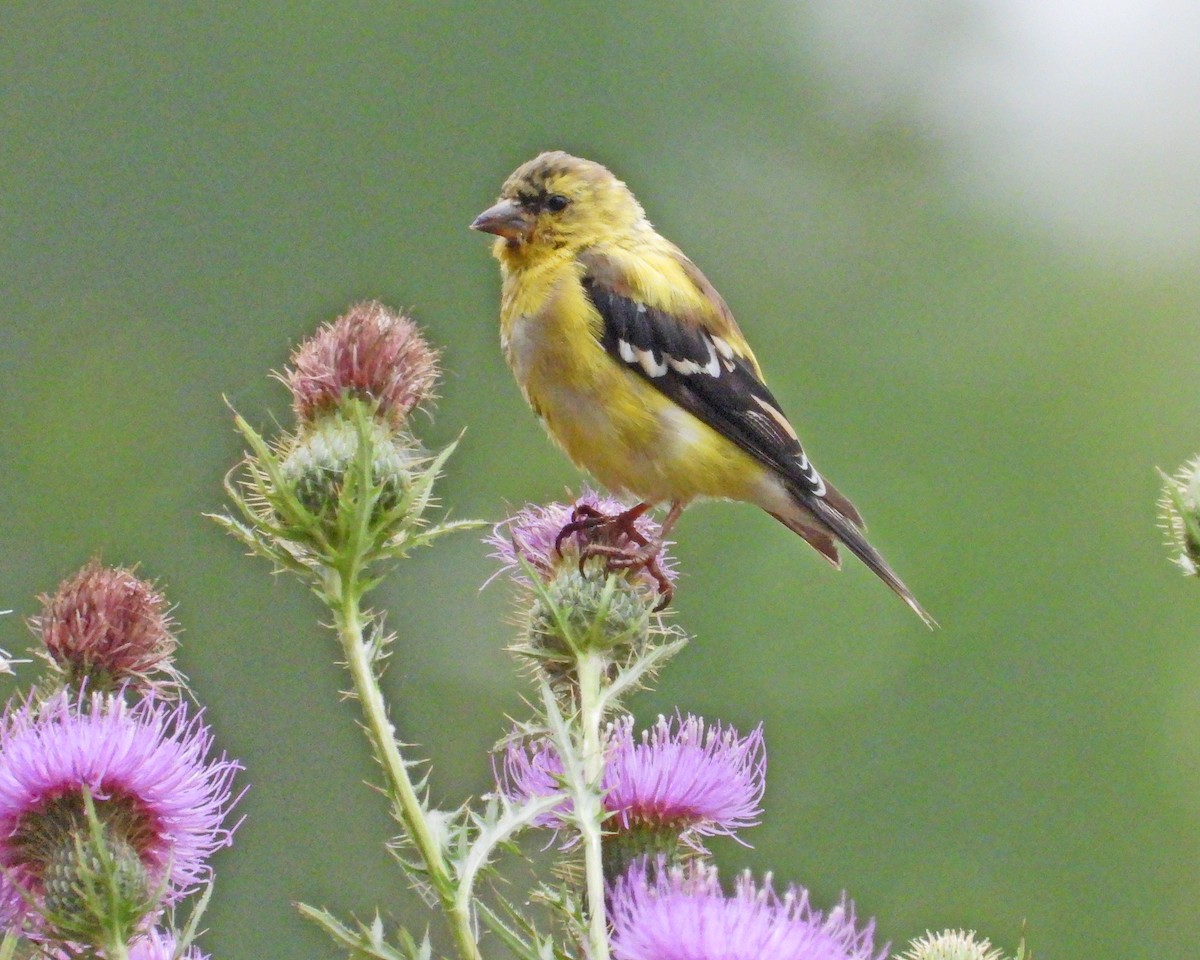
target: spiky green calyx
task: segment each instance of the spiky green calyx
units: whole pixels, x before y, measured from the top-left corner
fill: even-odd
[[[604,835],[602,846],[604,872],[607,882],[613,883],[626,872],[631,864],[644,858],[647,864],[658,864],[670,867],[681,865],[687,856],[696,857],[696,851],[681,842],[681,836],[688,823],[639,823],[631,828],[612,831]]]
[[[328,523],[337,513],[347,492],[347,475],[357,467],[362,446],[367,445],[367,458],[370,465],[369,487],[374,497],[372,518],[376,519],[399,504],[416,471],[426,459],[418,443],[404,433],[396,433],[383,421],[369,417],[365,422],[365,431],[353,420],[336,412],[316,420],[295,440],[281,461],[281,475],[295,496],[305,508]]]
[[[562,569],[536,593],[529,611],[526,639],[519,651],[542,661],[574,664],[576,656],[584,651],[602,653],[611,659],[624,659],[628,654],[645,646],[650,632],[652,600],[643,589],[623,576],[587,570],[583,574],[575,567]]]
[[[99,946],[130,939],[146,916],[157,907],[158,897],[141,853],[148,833],[144,814],[126,797],[115,796],[99,802],[79,793],[68,793],[46,803],[41,809],[27,815],[19,826],[21,855],[26,862],[40,866],[42,891],[41,913],[47,930],[57,938]]]

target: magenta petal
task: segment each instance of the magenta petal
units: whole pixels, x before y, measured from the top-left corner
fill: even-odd
[[[732,896],[723,894],[714,869],[697,864],[687,868],[666,869],[661,862],[651,872],[642,860],[614,885],[610,898],[610,918],[613,925],[612,949],[615,960],[866,960],[883,960],[888,949],[876,950],[873,943],[874,923],[858,927],[852,904],[845,899],[826,914],[812,908],[803,887],[790,886],[781,897],[773,890],[769,878],[759,887],[748,874],[741,875]]]

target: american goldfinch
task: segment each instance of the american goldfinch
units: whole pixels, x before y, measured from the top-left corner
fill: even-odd
[[[661,529],[664,537],[688,503],[705,497],[755,503],[798,534],[831,563],[839,566],[839,540],[931,626],[934,622],[865,535],[861,515],[814,467],[764,380],[759,366],[721,295],[686,255],[656,231],[628,187],[600,164],[557,151],[543,153],[518,168],[503,185],[498,202],[479,215],[470,227],[496,236],[493,250],[502,272],[500,322],[503,351],[530,406],[571,460],[612,490],[630,493],[643,502],[613,520],[626,526],[655,504],[671,505]],[[651,543],[613,561],[627,565],[649,563],[661,543]]]

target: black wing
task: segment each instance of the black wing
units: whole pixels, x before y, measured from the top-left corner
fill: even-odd
[[[726,342],[695,324],[685,324],[673,315],[618,292],[594,276],[584,276],[583,288],[603,321],[602,345],[608,353],[693,415],[782,475],[795,494],[822,498],[832,491],[814,468],[772,394],[759,378],[751,363],[736,354]]]

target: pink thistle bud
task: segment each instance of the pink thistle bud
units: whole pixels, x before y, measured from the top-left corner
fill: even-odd
[[[336,320],[326,324],[296,349],[291,358],[292,365],[280,378],[292,392],[294,409],[301,422],[310,423],[351,397],[373,404],[376,415],[398,429],[414,407],[432,398],[438,375],[437,352],[428,345],[414,322],[374,300],[357,304]]]
[[[62,582],[54,596],[42,595],[43,612],[30,623],[45,645],[47,657],[69,686],[78,687],[86,683],[92,690],[112,690],[128,682],[163,690],[179,684],[180,678],[171,661],[177,644],[166,600],[150,583],[135,576],[130,569],[105,566],[93,559],[73,576]]]

